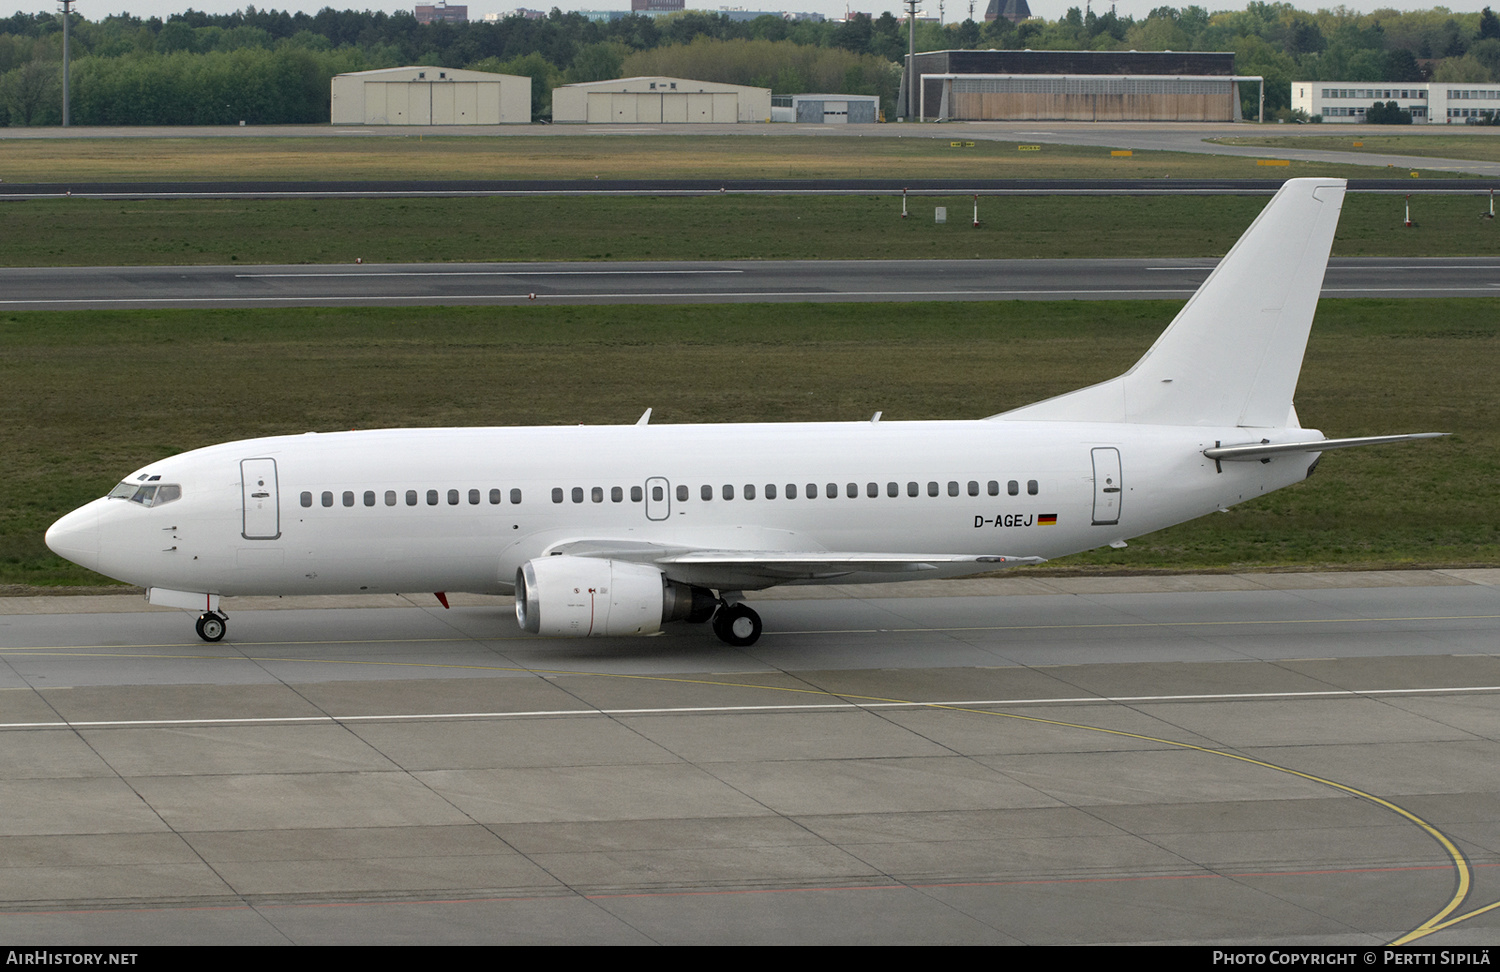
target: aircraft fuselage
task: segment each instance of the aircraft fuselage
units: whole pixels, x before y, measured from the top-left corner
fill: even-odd
[[[940,553],[1051,558],[1116,542],[1227,507],[1303,479],[1314,456],[1296,454],[1265,463],[1216,463],[1201,454],[1219,441],[1243,441],[1246,429],[1039,422],[950,421],[678,426],[410,429],[282,436],[215,445],[151,463],[124,483],[180,485],[180,498],[149,507],[126,497],[98,500],[68,515],[48,532],[54,550],[106,575],[138,585],[226,595],[444,591],[510,593],[518,566],[574,541],[637,543],[695,550],[780,551],[871,551],[913,555]],[[666,572],[673,581],[742,589],[770,586],[758,576],[730,586],[684,563]],[[888,571],[843,571],[826,577],[841,583],[900,579]],[[934,566],[922,576],[951,576],[996,568],[970,563]],[[1300,428],[1275,432],[1303,441],[1320,434]]]

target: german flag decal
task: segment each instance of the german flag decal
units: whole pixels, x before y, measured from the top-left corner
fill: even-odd
[[[1038,526],[1055,525],[1057,521],[1057,514],[1053,513],[1047,514],[1040,514],[1037,520]]]

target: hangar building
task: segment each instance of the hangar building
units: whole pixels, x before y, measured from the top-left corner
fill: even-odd
[[[772,96],[772,121],[783,122],[838,124],[876,123],[880,118],[879,97],[871,95],[825,94],[807,94]]]
[[[1239,82],[1262,80],[1233,75],[1234,53],[1105,51],[955,50],[915,54],[916,81],[904,70],[898,114],[903,117],[924,120],[1240,121]]]
[[[427,66],[415,66],[340,74],[331,79],[331,120],[333,124],[406,125],[529,124],[531,120],[531,78]]]
[[[553,119],[554,123],[627,124],[658,123],[713,123],[768,122],[771,117],[771,89],[666,77],[637,77],[615,80],[564,85],[553,89]]]

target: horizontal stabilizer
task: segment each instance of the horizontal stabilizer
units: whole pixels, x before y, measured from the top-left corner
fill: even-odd
[[[1291,443],[1270,444],[1266,442],[1227,446],[1219,446],[1203,450],[1205,457],[1218,461],[1247,461],[1267,459],[1279,455],[1293,453],[1319,453],[1338,449],[1403,442],[1442,437],[1451,433],[1431,433],[1396,435],[1319,440]]]

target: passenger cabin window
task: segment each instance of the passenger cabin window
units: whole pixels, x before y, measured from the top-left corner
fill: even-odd
[[[405,498],[406,500],[406,505],[414,507],[418,504],[418,494],[416,490],[407,490]]]
[[[344,491],[342,495],[342,504],[346,507],[353,507],[355,504],[355,494],[351,491]]]
[[[1008,495],[1014,496],[1019,494],[1019,485],[1017,481],[1012,480],[1007,482],[1007,489]]]
[[[686,501],[689,497],[689,488],[685,485],[678,485],[676,489],[676,497],[679,502]]]
[[[384,497],[385,505],[391,507],[397,505],[397,493],[393,490],[387,490]]]
[[[502,501],[502,493],[500,489],[496,488],[492,488],[489,492],[489,503],[492,505],[499,505]]]
[[[591,488],[591,500],[595,503],[602,503],[604,498],[603,490],[602,487],[596,486]]]
[[[998,481],[988,481],[988,495],[993,496],[999,496],[999,485]]]
[[[376,504],[376,495],[374,491],[365,491],[363,495],[363,502],[366,507],[374,507]]]
[[[333,495],[331,491],[323,491],[321,495],[321,505],[326,508],[333,506]]]
[[[1027,486],[1027,491],[1029,495],[1037,495],[1039,492],[1039,485],[1037,480],[1029,480]]]
[[[564,492],[562,488],[553,488],[552,493],[552,501],[557,504],[560,504],[564,502]]]
[[[712,500],[713,496],[713,491],[712,486],[704,484],[706,485],[701,486],[700,493],[701,499],[705,501]]]
[[[312,493],[309,491],[303,491],[300,495],[300,505],[305,508],[310,508],[313,504]]]
[[[573,487],[571,490],[571,498],[573,503],[580,504],[584,502],[584,491],[582,487]]]
[[[514,505],[519,505],[522,501],[522,491],[518,488],[513,488],[510,492],[510,502]]]
[[[477,489],[470,489],[468,492],[468,501],[470,505],[479,505],[481,501],[480,491]]]
[[[458,505],[460,501],[459,491],[455,489],[449,489],[447,492],[447,501],[449,505]]]

